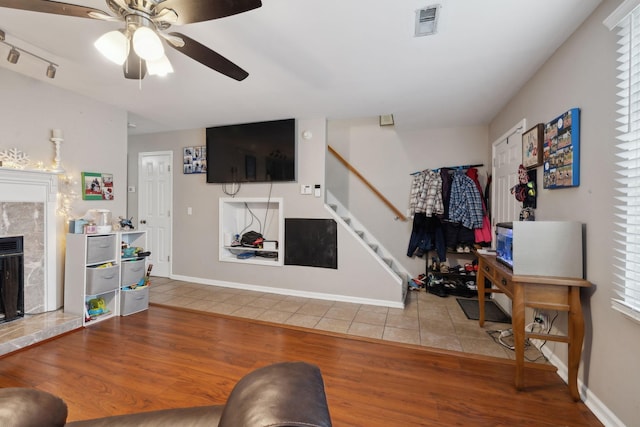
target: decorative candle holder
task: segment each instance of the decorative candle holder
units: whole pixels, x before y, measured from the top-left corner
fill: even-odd
[[[62,136],[62,130],[58,129],[52,129],[52,136],[50,139],[55,145],[55,154],[54,163],[53,167],[52,172],[62,173],[65,171],[62,167],[60,152],[60,145],[64,140]]]

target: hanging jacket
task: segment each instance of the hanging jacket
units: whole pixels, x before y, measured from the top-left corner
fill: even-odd
[[[470,229],[482,228],[483,216],[483,206],[479,191],[472,179],[460,171],[458,171],[454,174],[451,191],[449,210],[449,220],[457,222]]]
[[[410,215],[417,213],[424,213],[429,217],[435,215],[441,215],[444,211],[444,207],[442,197],[442,181],[440,176],[437,172],[431,171],[424,171],[414,176],[411,188],[410,201]]]
[[[473,180],[480,194],[483,210],[482,227],[474,229],[475,239],[475,243],[491,243],[492,239],[491,228],[490,221],[489,220],[484,197],[482,195],[483,191],[478,178],[478,170],[475,168],[469,168],[467,171],[467,175]]]

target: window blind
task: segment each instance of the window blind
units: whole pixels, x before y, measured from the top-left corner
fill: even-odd
[[[640,9],[637,5],[617,23],[618,47],[618,95],[617,107],[616,180],[616,205],[614,259],[614,294],[611,306],[640,322]]]

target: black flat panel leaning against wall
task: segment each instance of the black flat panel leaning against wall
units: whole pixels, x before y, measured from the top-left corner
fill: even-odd
[[[309,219],[285,218],[285,256],[284,261],[285,265],[296,265],[337,269],[337,223],[332,219]]]

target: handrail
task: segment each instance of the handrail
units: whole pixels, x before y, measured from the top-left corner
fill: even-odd
[[[332,147],[328,144],[328,149],[348,170],[352,172],[374,193],[387,207],[393,211],[397,218],[403,221],[407,221],[407,217],[404,215],[370,183],[367,179],[363,177],[361,173],[357,170],[343,157]]]

